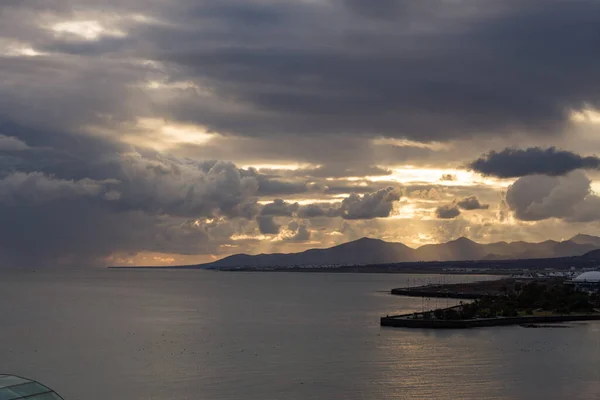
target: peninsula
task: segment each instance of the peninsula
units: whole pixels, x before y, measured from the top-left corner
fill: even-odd
[[[472,301],[462,301],[457,306],[402,315],[381,317],[381,325],[391,327],[447,329],[483,327],[508,325],[600,320],[600,272],[592,271],[583,274],[579,277],[572,280],[561,278],[537,279],[531,280],[509,279],[487,282],[479,282],[470,284],[434,285],[413,288],[393,289],[391,293],[397,295],[427,297],[441,297],[463,299],[472,299]]]

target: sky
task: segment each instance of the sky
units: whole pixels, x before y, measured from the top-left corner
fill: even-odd
[[[0,6],[0,266],[40,266],[171,265],[209,262],[235,253],[294,252],[317,247],[328,247],[366,236],[418,246],[466,237],[479,242],[564,240],[578,233],[600,234],[600,160],[595,155],[600,149],[600,0],[102,0],[3,0]]]

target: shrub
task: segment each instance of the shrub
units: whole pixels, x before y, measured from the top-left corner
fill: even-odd
[[[444,315],[444,319],[451,320],[457,320],[461,319],[461,317],[459,313],[454,309],[449,309],[445,311]]]
[[[513,308],[510,307],[503,309],[501,315],[504,317],[513,317],[518,316],[518,312]]]

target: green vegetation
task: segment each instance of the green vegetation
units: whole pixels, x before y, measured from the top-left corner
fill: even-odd
[[[600,304],[600,296],[596,294],[591,295],[577,290],[571,286],[565,285],[559,281],[552,280],[548,281],[541,281],[515,285],[511,288],[506,288],[503,296],[488,296],[460,306],[446,309],[440,309],[414,316],[417,318],[447,320],[460,320],[482,318],[529,316],[581,314],[592,313]]]

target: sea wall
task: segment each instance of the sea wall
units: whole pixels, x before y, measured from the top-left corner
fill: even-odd
[[[485,296],[484,294],[474,293],[450,292],[445,292],[437,290],[417,289],[419,288],[413,289],[410,288],[404,289],[401,288],[391,289],[391,294],[396,295],[414,297],[442,298],[467,299],[476,300],[474,299],[479,299]]]
[[[406,315],[381,317],[381,326],[392,327],[398,327],[428,329],[464,329],[480,327],[502,326],[509,325],[548,323],[564,322],[583,321],[600,320],[600,314],[586,315],[568,315],[546,316],[499,317],[493,318],[466,320],[448,320],[426,319],[414,319],[412,314]]]

